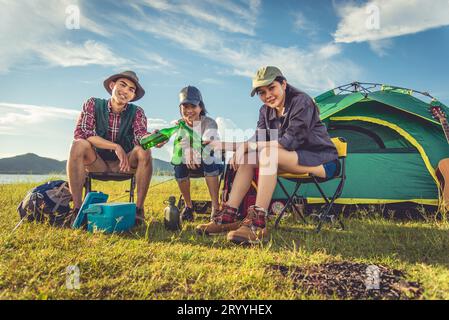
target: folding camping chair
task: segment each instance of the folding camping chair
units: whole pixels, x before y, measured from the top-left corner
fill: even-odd
[[[130,180],[130,189],[125,191],[129,193],[129,202],[134,202],[134,192],[136,185],[136,180],[134,174],[122,173],[98,172],[89,172],[86,177],[85,183],[84,185],[85,193],[84,197],[86,197],[88,193],[92,191],[92,180],[109,181],[123,181]]]
[[[277,228],[286,210],[291,209],[302,218],[303,221],[306,221],[304,216],[295,205],[298,199],[301,198],[298,194],[299,189],[302,184],[313,183],[320,193],[325,202],[316,215],[318,221],[317,232],[321,230],[323,222],[329,220],[333,223],[334,216],[329,214],[336,200],[341,196],[346,178],[346,173],[345,162],[347,154],[347,142],[340,137],[330,139],[335,145],[337,150],[340,163],[340,171],[338,175],[330,179],[320,178],[310,174],[280,174],[277,179],[280,187],[283,192],[288,199],[285,205],[280,212],[275,222],[275,228]],[[332,197],[327,197],[320,185],[321,183],[329,181],[334,179],[338,179],[340,180]],[[296,182],[293,193],[289,193],[282,182],[281,178],[291,181]],[[342,229],[344,229],[344,225],[340,219],[337,219]]]

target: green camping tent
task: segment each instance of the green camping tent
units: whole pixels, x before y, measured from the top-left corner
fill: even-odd
[[[449,109],[428,94],[408,89],[377,84],[355,82],[329,91],[314,98],[320,110],[321,118],[328,128],[331,137],[343,137],[348,141],[347,178],[342,195],[335,203],[342,204],[382,204],[408,202],[427,205],[438,205],[439,193],[439,183],[435,171],[439,161],[444,158],[449,158],[449,146],[439,120],[434,119],[429,109],[430,105],[439,107],[448,115]],[[323,202],[313,184],[302,185],[299,193],[310,203],[319,203]],[[331,196],[336,186],[337,181],[330,181],[322,184],[324,190]],[[272,199],[284,199],[282,191],[277,187]],[[285,181],[286,188],[294,188],[294,183]],[[416,97],[428,99],[428,103]]]

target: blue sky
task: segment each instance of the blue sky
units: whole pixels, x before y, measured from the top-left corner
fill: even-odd
[[[109,0],[88,1],[84,0],[0,0],[0,127],[0,158],[29,152],[62,160],[66,159],[78,115],[84,101],[91,97],[108,97],[102,85],[103,80],[113,73],[129,69],[137,72],[147,93],[138,103],[146,112],[150,129],[167,126],[178,117],[178,91],[186,85],[194,85],[201,89],[210,116],[217,119],[221,130],[232,128],[250,129],[255,126],[260,105],[258,98],[250,98],[251,77],[261,65],[275,65],[281,68],[291,84],[314,96],[331,88],[357,80],[391,84],[428,92],[449,105],[449,0],[305,1],[232,0],[227,1],[209,0],[184,1],[168,0],[132,0],[125,3]],[[155,157],[168,160],[170,152],[169,146],[155,152]],[[75,23],[79,9],[79,30]]]

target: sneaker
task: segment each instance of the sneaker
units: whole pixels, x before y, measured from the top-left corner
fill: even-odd
[[[222,209],[217,211],[211,219],[210,223],[198,225],[196,228],[197,233],[201,234],[212,235],[216,235],[225,233],[234,230],[238,229],[240,227],[241,223],[237,216],[237,209],[228,206],[224,204]]]
[[[193,212],[194,214],[193,208],[188,207],[186,206],[181,213],[182,221],[194,222],[194,217]]]
[[[228,241],[238,244],[257,244],[263,241],[267,241],[269,237],[269,233],[266,226],[266,218],[268,214],[266,210],[255,205],[249,207],[247,217],[243,221],[242,225],[236,230],[229,232],[227,236]]]
[[[138,227],[144,224],[145,220],[144,212],[144,208],[137,208],[136,206],[136,215],[135,226]]]

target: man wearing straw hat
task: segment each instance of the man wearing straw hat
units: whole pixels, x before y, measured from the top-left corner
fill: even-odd
[[[138,100],[144,96],[145,91],[140,84],[136,73],[132,71],[126,71],[111,76],[104,81],[104,88],[112,96],[108,99],[89,98],[84,104],[74,132],[74,140],[71,146],[67,166],[67,173],[74,204],[73,217],[77,214],[82,204],[82,190],[85,178],[85,172],[112,172],[135,173],[137,189],[136,214],[136,224],[141,225],[144,220],[144,202],[152,175],[152,160],[150,150],[145,150],[139,145],[139,141],[147,132],[147,120],[143,109],[131,103]]]

